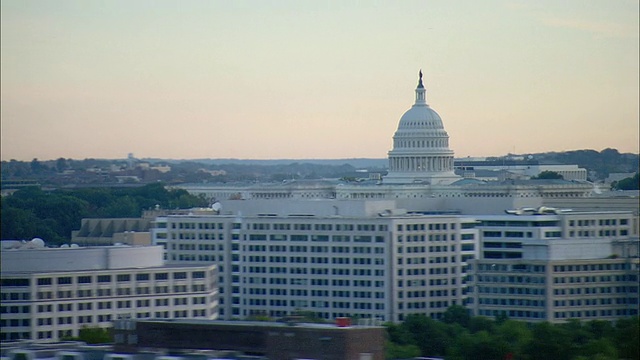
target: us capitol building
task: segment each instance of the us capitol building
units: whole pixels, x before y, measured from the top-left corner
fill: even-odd
[[[418,84],[415,90],[415,101],[412,107],[403,114],[393,137],[393,149],[388,152],[388,174],[380,180],[368,181],[360,183],[347,183],[334,180],[306,181],[294,181],[283,183],[240,185],[210,184],[185,184],[176,186],[196,195],[203,195],[210,200],[245,199],[391,199],[399,200],[408,209],[424,210],[432,208],[439,209],[450,207],[457,208],[458,199],[478,198],[489,199],[500,199],[498,207],[502,209],[525,206],[541,206],[544,199],[553,199],[582,198],[591,196],[594,190],[593,184],[583,180],[524,180],[512,179],[500,181],[488,181],[477,178],[462,177],[454,173],[454,153],[449,146],[449,136],[438,113],[428,105],[426,91],[420,70]],[[586,178],[586,170],[578,169],[584,171],[582,178]]]

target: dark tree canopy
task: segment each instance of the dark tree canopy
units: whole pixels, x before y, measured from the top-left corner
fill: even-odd
[[[563,179],[563,176],[560,174],[556,172],[552,171],[543,171],[538,175],[531,178],[534,179]]]
[[[113,218],[140,217],[143,210],[158,207],[172,209],[181,208],[181,209],[206,206],[207,202],[202,198],[191,195],[184,190],[167,190],[161,182],[135,188],[116,189],[108,188],[95,188],[76,190],[58,190],[50,192],[46,192],[37,187],[28,187],[17,191],[11,195],[0,199],[1,238],[5,240],[26,240],[38,237],[52,244],[61,244],[69,241],[72,231],[80,228],[82,218]]]
[[[414,357],[438,357],[455,360],[500,359],[542,359],[546,360],[561,359],[577,360],[588,359],[639,359],[639,317],[621,319],[614,323],[598,320],[584,322],[572,320],[562,324],[553,324],[546,322],[532,324],[503,317],[497,319],[475,316],[466,317],[462,307],[453,306],[445,312],[441,322],[421,314],[409,315],[402,324],[386,324],[388,339],[386,346],[387,359],[406,359]]]
[[[632,177],[626,178],[612,184],[612,188],[618,190],[640,190],[640,173],[634,173],[636,174]]]

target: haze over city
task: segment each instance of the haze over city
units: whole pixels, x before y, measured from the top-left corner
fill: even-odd
[[[385,158],[401,115],[413,104],[419,69],[423,71],[428,103],[441,115],[456,157],[589,149],[617,148],[620,152],[639,153],[639,1],[401,1],[344,2],[340,1],[217,2],[211,1],[8,1],[1,2],[1,159],[124,158],[128,152],[143,157],[183,159],[198,158]]]

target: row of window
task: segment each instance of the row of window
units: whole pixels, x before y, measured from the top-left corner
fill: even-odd
[[[542,311],[518,310],[488,309],[481,309],[478,311],[478,315],[483,316],[492,317],[501,316],[505,315],[511,318],[518,319],[544,319],[546,316],[546,312]]]
[[[37,299],[42,300],[58,298],[59,299],[68,299],[94,297],[128,296],[134,295],[132,288],[119,288],[114,291],[110,289],[83,289],[75,291],[67,290],[60,290],[56,292],[50,291],[39,291],[37,294]],[[192,285],[174,285],[171,287],[167,286],[143,287],[139,287],[135,288],[135,295],[147,295],[153,293],[160,294],[164,294],[172,292],[176,293],[195,292],[201,292],[206,291],[207,288],[205,284],[194,284]]]
[[[529,299],[525,299],[503,298],[486,298],[482,297],[484,298],[479,298],[479,304],[485,305],[508,306],[531,307],[545,307],[545,300]]]
[[[479,294],[501,294],[524,295],[545,295],[546,292],[544,288],[522,287],[498,287],[478,286],[477,288]]]
[[[605,317],[616,316],[614,317],[638,316],[638,308],[620,308],[618,309],[605,309],[595,310],[573,311],[558,311],[554,312],[554,317],[557,319],[575,319],[584,318]]]
[[[132,282],[133,276],[129,274],[119,274],[114,276],[113,275],[81,276],[74,277],[68,276],[63,276],[55,278],[55,281],[58,285],[69,285],[74,283],[74,279],[76,284],[105,283],[111,283],[114,277],[117,282]],[[149,281],[152,275],[148,273],[140,273],[135,275],[135,281]],[[38,278],[37,281],[39,286],[53,285],[54,278]],[[174,279],[187,279],[189,274],[188,272],[174,272],[171,277]],[[155,273],[153,276],[155,280],[169,280],[169,273]],[[192,279],[205,278],[205,271],[195,271],[190,273]]]
[[[504,276],[482,275],[477,275],[477,279],[478,283],[486,283],[490,282],[495,283],[525,284],[545,284],[545,277],[541,276],[522,276],[514,275]]]
[[[554,272],[569,272],[592,271],[617,270],[631,270],[631,264],[625,263],[619,262],[621,263],[593,264],[571,265],[556,265],[552,268]]]

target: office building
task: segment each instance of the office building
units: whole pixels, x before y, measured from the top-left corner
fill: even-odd
[[[568,319],[598,320],[613,320],[618,318],[638,315],[638,273],[640,269],[637,230],[632,226],[637,217],[629,212],[564,212],[552,213],[548,211],[540,213],[531,210],[507,215],[478,216],[478,228],[480,237],[478,258],[471,261],[470,281],[473,300],[468,303],[474,315],[494,317],[502,314],[517,320],[562,322]]]
[[[313,200],[307,201],[248,200],[224,202],[218,215],[174,215],[156,219],[158,241],[165,242],[168,263],[216,264],[219,272],[220,298],[220,315],[221,319],[244,318],[254,316],[283,317],[297,310],[309,311],[321,318],[332,319],[339,317],[374,318],[384,321],[402,321],[408,314],[421,313],[438,318],[451,304],[465,305],[467,261],[475,257],[477,236],[474,219],[460,215],[409,213],[396,207],[394,201]]]
[[[82,327],[111,327],[112,321],[120,317],[143,318],[194,318],[217,319],[217,279],[216,268],[214,264],[164,266],[162,258],[163,248],[159,246],[141,247],[118,246],[106,247],[91,247],[45,248],[41,240],[37,239],[21,246],[20,242],[4,241],[1,256],[1,270],[0,337],[2,341],[24,339],[48,339],[57,340],[70,336],[77,336]]]

